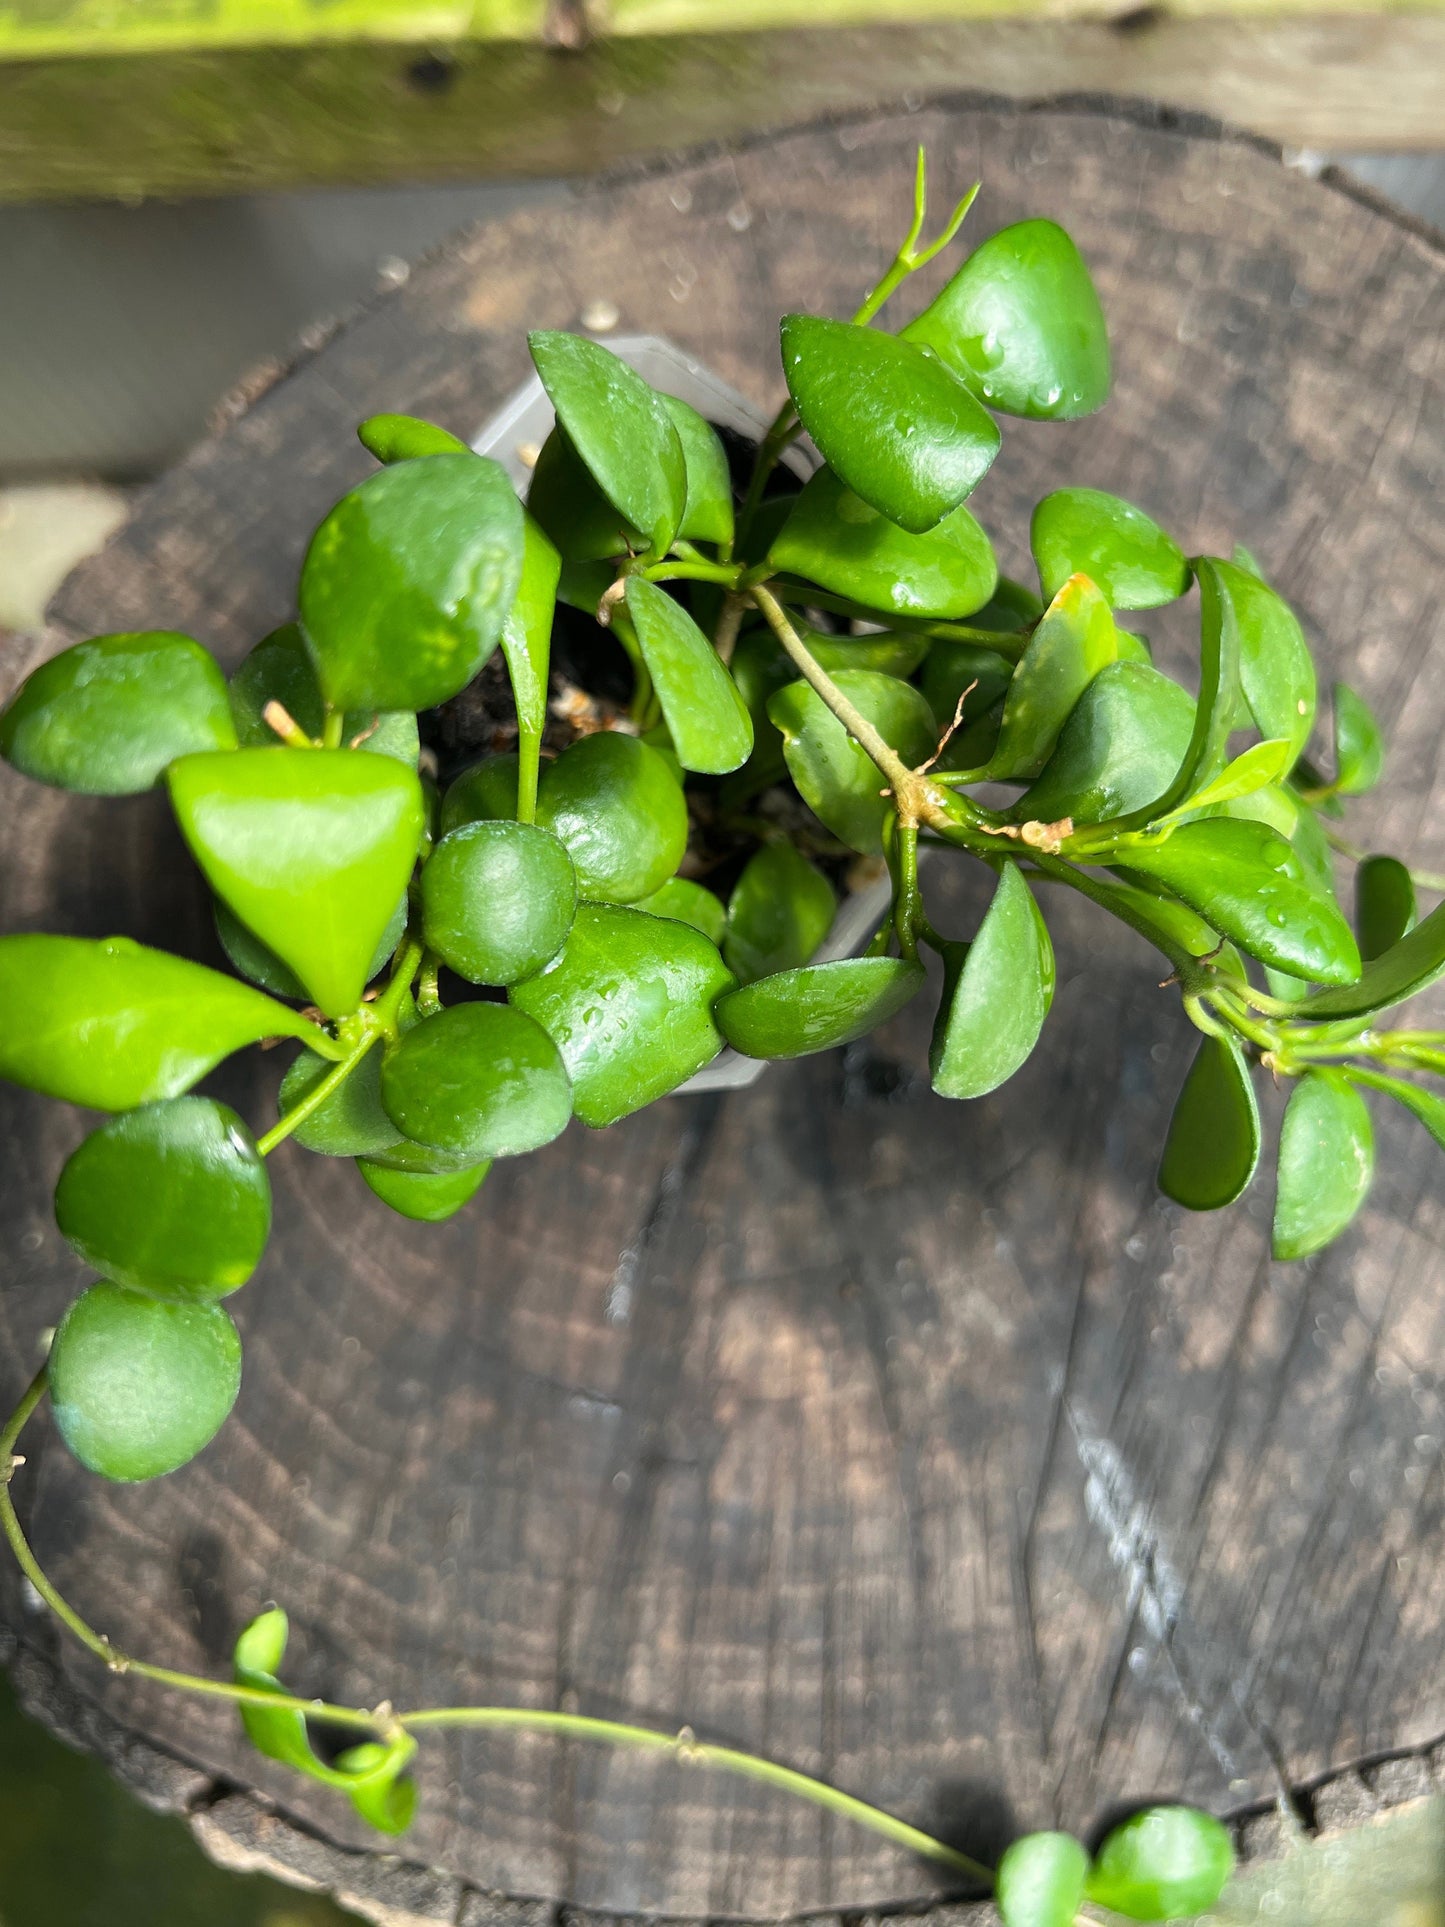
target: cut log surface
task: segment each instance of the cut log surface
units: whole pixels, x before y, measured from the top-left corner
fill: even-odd
[[[44,1565],[123,1651],[218,1674],[240,1623],[273,1598],[292,1614],[295,1688],[363,1705],[512,1701],[681,1726],[812,1771],[987,1856],[1018,1825],[1089,1827],[1121,1799],[1184,1795],[1225,1812],[1342,1765],[1445,1733],[1444,1273],[1439,1152],[1405,1116],[1379,1115],[1380,1178],[1356,1229],[1316,1262],[1271,1264],[1267,1176],[1235,1211],[1196,1218],[1159,1199],[1153,1172],[1192,1038],[1155,955],[1087,906],[1051,903],[1061,986],[1039,1052],[1005,1090],[964,1106],[928,1092],[924,999],[866,1047],[773,1069],[746,1093],[679,1100],[496,1168],[475,1207],[439,1229],[389,1217],[349,1164],[278,1152],[276,1235],[260,1273],[234,1301],[247,1361],[237,1414],[198,1463],[148,1488],[109,1488],[80,1471],[39,1420],[15,1491]],[[289,612],[308,529],[371,465],[352,432],[367,413],[406,409],[473,432],[526,374],[525,329],[575,326],[595,302],[695,353],[761,406],[780,398],[776,327],[782,311],[851,312],[905,226],[914,146],[928,144],[938,211],[981,176],[974,237],[1028,214],[1063,220],[1094,267],[1114,332],[1117,391],[1100,418],[1060,429],[1006,423],[1003,454],[974,505],[1021,573],[1031,501],[1059,483],[1096,484],[1146,504],[1196,552],[1245,540],[1300,611],[1324,663],[1378,707],[1392,748],[1385,785],[1355,810],[1357,840],[1445,870],[1440,744],[1445,713],[1445,255],[1438,241],[1245,139],[1102,103],[1021,110],[958,102],[803,132],[593,185],[460,238],[309,355],[150,491],[112,546],[69,579],[42,650],[89,631],[175,626],[204,638],[227,664]],[[763,1917],[924,1901],[949,1879],[844,1822],[747,1783],[582,1744],[456,1733],[425,1741],[416,1827],[375,1877],[397,1919],[522,1918],[478,1896],[537,1897],[615,1913]],[[0,1610],[65,1706],[98,1705],[118,1764],[151,1789],[212,1787],[202,1830],[240,1864],[377,1847],[335,1798],[254,1756],[227,1707],[106,1674],[29,1608],[7,1568]],[[159,797],[103,804],[38,789],[0,774],[4,928],[129,934],[217,961],[202,894]],[[9,1088],[0,1094],[0,1387],[8,1408],[82,1274],[52,1225],[49,1190],[85,1119]],[[271,1114],[281,1055],[249,1053],[213,1082],[261,1128]],[[982,884],[938,860],[935,917],[967,930]],[[1167,660],[1181,663],[1187,610],[1146,623]]]

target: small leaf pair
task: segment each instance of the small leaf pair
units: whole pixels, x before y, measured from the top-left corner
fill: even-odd
[[[1233,1870],[1236,1856],[1226,1828],[1211,1815],[1185,1806],[1161,1806],[1143,1810],[1109,1832],[1092,1861],[1077,1839],[1059,1832],[1029,1834],[1014,1842],[1001,1859],[996,1881],[996,1899],[1004,1927],[1072,1927],[1085,1900],[1132,1920],[1154,1922],[1174,1920],[1202,1913],[1217,1903]]]

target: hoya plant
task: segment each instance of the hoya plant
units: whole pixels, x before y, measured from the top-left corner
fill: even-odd
[[[1084,260],[1057,224],[1029,219],[984,240],[906,326],[879,325],[890,298],[957,235],[973,194],[926,246],[921,156],[912,226],[889,269],[850,319],[791,313],[780,324],[786,402],[757,447],[744,451],[591,338],[541,331],[528,345],[557,419],[522,504],[503,470],[440,425],[387,414],[359,429],[379,469],[337,502],[309,542],[293,622],[258,641],[229,679],[198,640],[162,630],[108,635],[70,647],[31,674],[0,716],[0,751],[28,777],[99,797],[163,788],[208,889],[231,974],[118,937],[0,937],[0,1076],[107,1115],[58,1173],[56,1222],[96,1279],[63,1317],[44,1369],[0,1442],[1,1467],[44,1391],[69,1449],[102,1477],[143,1481],[182,1466],[215,1435],[237,1396],[242,1347],[226,1303],[262,1261],[272,1211],[266,1160],[284,1140],[355,1164],[359,1197],[426,1224],[466,1207],[494,1161],[539,1150],[576,1121],[600,1130],[675,1090],[723,1051],[780,1060],[855,1042],[937,984],[932,1088],[967,1101],[1003,1085],[1038,1045],[1055,984],[1045,902],[1072,891],[1155,945],[1199,1041],[1166,1137],[1158,1181],[1181,1206],[1211,1211],[1240,1197],[1262,1156],[1257,1076],[1289,1084],[1276,1162],[1275,1256],[1302,1259],[1346,1229],[1372,1181],[1371,1092],[1400,1102],[1445,1144],[1445,1032],[1384,1026],[1384,1015],[1445,971],[1445,906],[1417,921],[1416,878],[1400,858],[1358,851],[1338,829],[1343,802],[1380,778],[1380,732],[1355,692],[1334,688],[1329,748],[1316,748],[1317,674],[1299,621],[1247,551],[1197,556],[1142,508],[1067,477],[1036,505],[1028,533],[1038,586],[1003,578],[973,503],[1001,446],[1000,418],[1071,421],[1104,403],[1111,375],[1105,322]],[[380,1827],[407,1823],[415,1733],[438,1723],[532,1724],[634,1745],[681,1746],[649,1730],[515,1709],[321,1710],[280,1688],[286,1619],[271,1611],[244,1631],[228,1686],[125,1661],[133,1672],[235,1699],[260,1749],[340,1788]],[[1017,1842],[996,1876],[1007,1927],[1056,1927],[1088,1900],[1134,1919],[1166,1919],[1213,1903],[1231,1863],[1227,1835],[1208,1817],[1171,1807],[1135,1816],[1093,1856],[1062,1834]],[[195,1087],[230,1052],[292,1039],[275,1121],[247,1120]],[[976,1863],[828,1787],[688,1738],[684,1753],[800,1791],[976,1876]],[[937,929],[918,885],[922,850],[983,867],[992,897],[974,929]],[[860,954],[817,962],[842,895],[872,876],[889,879],[891,901]],[[1179,679],[1127,619],[1191,597],[1198,658]],[[2,1490],[3,1525],[32,1582],[94,1652],[121,1663],[39,1573]],[[355,1742],[323,1759],[307,1731],[320,1712]],[[1335,857],[1355,861],[1353,919],[1339,901]]]

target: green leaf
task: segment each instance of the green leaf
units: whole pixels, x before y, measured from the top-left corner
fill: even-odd
[[[1086,265],[1069,234],[1050,220],[1032,219],[1006,227],[975,250],[925,311],[902,331],[903,338],[932,350],[991,407],[1008,414],[1043,420],[1071,420],[1095,411],[1108,398],[1110,361],[1106,321]]]
[[[1249,1073],[1240,1048],[1232,1038],[1204,1037],[1183,1086],[1170,1121],[1158,1179],[1161,1190],[1177,1203],[1196,1211],[1216,1210],[1233,1202],[1249,1184],[1259,1160],[1261,1137],[1260,1120]]]
[[[782,732],[787,766],[803,799],[826,826],[851,847],[867,855],[881,850],[883,825],[893,811],[884,776],[808,683],[798,680],[775,694],[768,703],[769,720]],[[927,702],[914,686],[868,671],[843,671],[835,677],[837,686],[911,768],[925,761],[936,745],[936,728]]]
[[[1037,625],[1019,661],[1005,697],[1000,735],[987,769],[991,777],[1035,776],[1041,772],[1071,711],[1095,676],[1117,657],[1117,631],[1108,605],[1094,584],[1081,574],[1065,581]]]
[[[299,594],[301,620],[327,702],[344,709],[417,711],[446,701],[468,683],[493,651],[519,585],[524,549],[523,511],[505,471],[496,462],[469,454],[439,454],[398,463],[373,475],[339,501],[314,534],[303,564]]]
[[[1328,984],[1354,984],[1361,971],[1355,939],[1333,899],[1311,878],[1291,844],[1265,824],[1220,816],[1186,824],[1158,842],[1133,842],[1119,848],[1117,860],[1129,869],[1157,878],[1217,929],[1261,961],[1288,973]]]
[[[296,1012],[224,974],[121,937],[95,940],[35,934],[0,936],[0,1077],[56,1098],[107,1111],[125,1111],[156,1100],[180,1095],[230,1053],[270,1035],[318,1039],[317,1027]]]
[[[415,1815],[417,1796],[416,1784],[403,1770],[416,1750],[414,1741],[404,1734],[388,1745],[370,1741],[345,1750],[337,1758],[337,1768],[348,1777],[347,1791],[353,1808],[364,1821],[380,1832],[395,1836],[407,1831]]]
[[[639,901],[634,907],[649,914],[682,922],[697,930],[716,946],[721,946],[727,923],[727,909],[719,898],[699,883],[675,876],[651,895]]]
[[[517,595],[502,629],[501,643],[513,695],[519,738],[519,770],[525,762],[525,808],[519,811],[529,821],[535,805],[539,752],[546,724],[551,640],[560,568],[559,554],[530,514],[525,518],[523,567]]]
[[[747,707],[711,642],[679,603],[658,586],[636,575],[628,579],[625,602],[682,768],[708,774],[723,774],[740,767],[751,751],[754,733]]]
[[[987,602],[997,582],[997,567],[990,541],[965,507],[956,509],[925,535],[910,534],[882,516],[847,488],[831,470],[823,467],[807,483],[770,550],[767,561],[772,571],[789,573],[851,599],[869,609],[906,617],[964,618]]]
[[[1214,1906],[1234,1868],[1235,1854],[1227,1829],[1211,1815],[1183,1806],[1160,1806],[1140,1812],[1107,1835],[1096,1857],[1087,1882],[1087,1898],[1130,1919],[1157,1921],[1196,1915]]]
[[[913,632],[887,631],[858,635],[833,635],[795,624],[810,653],[823,669],[833,676],[840,670],[868,670],[906,680],[931,654],[934,645],[927,636]],[[783,652],[773,644],[786,672],[782,680],[791,680],[797,672]]]
[[[996,749],[1003,703],[1015,666],[1013,661],[983,646],[942,637],[931,645],[918,682],[931,709],[940,735],[959,720],[939,759],[939,767],[947,769],[976,769],[986,764]]]
[[[1018,633],[1032,627],[1042,614],[1044,605],[1033,591],[1024,585],[1001,575],[988,602],[976,612],[972,620],[978,628],[1001,633]]]
[[[1046,923],[1016,864],[1004,865],[996,891],[972,944],[948,945],[944,953],[945,989],[933,1033],[930,1058],[933,1088],[942,1096],[958,1099],[977,1098],[997,1088],[1016,1072],[1031,1054],[1051,1005],[1055,982],[1054,957]]]
[[[487,820],[515,820],[517,812],[520,760],[515,751],[489,755],[470,765],[455,777],[443,795],[437,828],[442,837],[469,822]]]
[[[382,1059],[381,1098],[386,1113],[406,1139],[473,1161],[522,1154],[552,1141],[564,1129],[572,1113],[571,1089],[561,1055],[546,1031],[522,1011],[503,1004],[478,1002],[457,1005],[422,1020]]]
[[[720,547],[731,545],[734,535],[734,519],[732,481],[726,452],[716,430],[690,404],[664,393],[659,398],[677,433],[683,449],[686,478],[686,504],[678,532],[680,538],[705,541]]]
[[[488,1159],[456,1172],[432,1174],[389,1169],[364,1156],[357,1160],[358,1170],[371,1191],[394,1211],[411,1220],[430,1223],[443,1222],[456,1215],[478,1191],[491,1169],[492,1160]]]
[[[630,903],[655,892],[676,870],[686,848],[688,821],[685,799],[663,755],[635,738],[615,731],[601,731],[573,742],[541,775],[536,822],[562,840],[574,864],[582,898]]]
[[[1417,908],[1413,878],[1408,868],[1395,857],[1373,854],[1361,860],[1355,875],[1355,920],[1362,958],[1368,962],[1383,955],[1403,938],[1417,923]]]
[[[1402,1079],[1352,1065],[1348,1074],[1352,1082],[1388,1093],[1421,1122],[1441,1149],[1445,1151],[1445,1098],[1433,1091],[1410,1083]]]
[[[1417,995],[1445,973],[1445,904],[1441,904],[1395,945],[1367,963],[1356,982],[1311,996],[1301,1013],[1309,1018],[1333,1021],[1373,1015]]]
[[[313,659],[299,625],[292,622],[271,633],[252,648],[232,677],[229,694],[239,747],[276,747],[281,739],[265,720],[264,711],[270,701],[279,701],[296,724],[313,739],[320,738],[325,716],[325,706]],[[354,710],[343,716],[342,739],[345,745],[368,753],[392,755],[415,770],[419,760],[419,733],[415,714],[409,711]]]
[[[836,475],[865,502],[900,527],[917,535],[928,532],[968,497],[990,467],[1002,441],[997,426],[966,385],[938,357],[904,340],[870,328],[810,315],[791,314],[781,321],[783,371],[801,422]]]
[[[609,501],[632,527],[644,533],[655,556],[666,552],[680,529],[687,498],[686,461],[682,441],[662,398],[634,371],[602,345],[568,333],[541,331],[529,334],[528,343],[537,371],[577,455]]]
[[[1013,1842],[1003,1855],[996,1874],[995,1900],[1004,1927],[1072,1927],[1082,1905],[1089,1871],[1089,1857],[1080,1843],[1071,1836],[1057,1831],[1029,1834]]]
[[[1343,1072],[1324,1068],[1309,1071],[1298,1081],[1285,1110],[1278,1151],[1278,1185],[1273,1228],[1273,1256],[1282,1260],[1303,1258],[1331,1243],[1353,1219],[1368,1193],[1374,1170],[1373,1131],[1368,1107]]]
[[[382,413],[370,417],[358,426],[357,435],[363,446],[381,463],[388,464],[443,453],[473,453],[467,443],[443,428],[426,420],[402,414]]]
[[[193,638],[170,631],[107,635],[70,646],[32,671],[0,714],[0,755],[31,779],[88,795],[122,795],[149,790],[173,759],[195,751],[234,749],[236,741],[224,679],[212,656]]]
[[[924,970],[916,961],[883,957],[860,957],[804,966],[765,977],[720,998],[716,1007],[717,1023],[731,1047],[750,1057],[776,1059],[798,1057],[853,1042],[894,1016],[923,987]]]
[[[417,775],[392,758],[359,756],[347,751],[276,748],[186,757],[168,771],[172,802],[182,833],[212,888],[251,931],[293,970],[323,1012],[337,1018],[358,1005],[377,948],[413,869],[426,816]]]
[[[1117,661],[1105,665],[1084,690],[1060,732],[1058,742],[1037,781],[1023,793],[1009,813],[1014,821],[1054,822],[1070,816],[1076,825],[1106,822],[1137,809],[1167,789],[1189,745],[1194,721],[1194,702],[1178,684],[1143,663]]]
[[[1310,736],[1315,714],[1317,693],[1314,663],[1298,620],[1286,602],[1259,577],[1257,568],[1215,560],[1211,563],[1221,600],[1229,611],[1238,636],[1240,688],[1263,738],[1287,740],[1292,765]]]
[[[595,482],[564,429],[559,424],[543,443],[527,489],[527,512],[555,546],[564,563],[563,599],[573,601],[569,581],[579,584],[577,605],[593,612],[614,571],[608,567],[592,568],[646,548],[647,541],[624,517]]]
[[[1113,609],[1146,609],[1172,602],[1184,594],[1190,582],[1190,567],[1179,545],[1147,514],[1120,498],[1091,488],[1060,489],[1042,498],[1034,511],[1031,526],[1031,544],[1046,599],[1052,599],[1073,573],[1089,575]]]
[[[233,1110],[208,1097],[184,1096],[149,1104],[110,1120],[89,1135],[65,1162],[55,1190],[55,1216],[61,1234],[87,1264],[118,1284],[183,1302],[218,1298],[246,1283],[264,1252],[271,1219],[271,1191],[265,1167],[247,1127]]]
[[[1194,810],[1234,801],[1278,782],[1294,759],[1291,746],[1286,739],[1271,739],[1252,745],[1229,763],[1215,778],[1191,796],[1183,807]]]
[[[229,961],[239,973],[271,994],[304,1003],[309,1001],[308,993],[290,968],[246,928],[225,903],[217,899],[214,905],[215,925],[219,941]],[[403,894],[378,944],[368,968],[368,982],[376,977],[396,951],[406,926],[408,907],[407,897]]]
[[[485,821],[465,825],[440,839],[421,875],[422,927],[428,947],[469,982],[503,987],[539,973],[561,949],[572,923],[578,896],[576,870],[563,844],[547,829],[515,822]]]
[[[292,1133],[298,1145],[320,1156],[353,1157],[377,1153],[401,1143],[401,1134],[382,1109],[380,1093],[381,1050],[374,1046],[348,1075]],[[278,1092],[278,1111],[283,1115],[305,1099],[335,1065],[311,1051],[303,1050],[288,1068]]]
[[[643,1107],[682,1083],[716,1056],[723,1043],[713,1018],[713,1002],[736,981],[715,948],[700,932],[679,921],[606,905],[583,904],[560,958],[546,973],[512,989],[510,1002],[539,1022],[557,1044],[572,1081],[575,1112],[588,1126],[602,1127]]]
[[[1378,783],[1383,768],[1384,746],[1377,722],[1364,700],[1343,682],[1334,685],[1334,741],[1337,773],[1332,789],[1346,796],[1365,793]]]
[[[732,892],[727,911],[727,933],[722,947],[725,961],[741,984],[807,963],[826,937],[837,908],[837,896],[827,878],[790,843],[781,841],[765,845],[751,856]]]

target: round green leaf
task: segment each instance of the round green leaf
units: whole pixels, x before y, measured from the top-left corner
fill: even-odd
[[[380,462],[387,464],[443,453],[472,453],[466,443],[443,428],[426,420],[402,414],[384,413],[372,416],[358,426],[357,435],[363,446]]]
[[[799,631],[810,653],[823,669],[832,675],[841,670],[867,670],[907,680],[930,655],[935,646],[927,636],[913,632],[889,631],[858,635],[834,635],[800,626]],[[791,680],[796,672],[783,652],[774,644],[786,672],[781,681]]]
[[[35,934],[0,936],[0,1077],[47,1095],[106,1111],[124,1111],[160,1099],[178,1096],[234,1051],[267,1036],[318,1037],[317,1028],[298,1013],[226,975],[121,937],[93,940]]]
[[[1130,1919],[1154,1921],[1176,1919],[1204,1912],[1217,1902],[1234,1867],[1235,1855],[1227,1829],[1211,1815],[1183,1806],[1160,1806],[1143,1811],[1108,1833],[1096,1857],[1087,1882],[1087,1898]]]
[[[51,785],[90,795],[127,795],[149,789],[174,759],[198,751],[234,749],[236,741],[224,679],[212,656],[192,637],[159,631],[107,635],[71,646],[33,670],[0,713],[0,754],[25,775]]]
[[[827,878],[790,843],[781,841],[765,845],[750,858],[732,892],[727,911],[727,931],[723,946],[724,959],[741,984],[807,963],[826,937],[836,912],[837,897]]]
[[[299,625],[292,622],[271,633],[251,649],[230,680],[230,702],[240,747],[276,747],[280,739],[263,714],[269,702],[278,701],[297,725],[314,740],[320,738],[326,711],[314,662]],[[390,754],[414,769],[418,766],[420,745],[416,715],[409,711],[354,710],[343,716],[342,739],[344,744],[371,754]]]
[[[1384,744],[1378,725],[1366,702],[1344,683],[1334,685],[1334,737],[1337,774],[1333,788],[1342,795],[1364,794],[1378,783],[1383,768]]]
[[[410,1140],[471,1160],[523,1154],[551,1141],[565,1128],[572,1111],[570,1087],[561,1056],[544,1029],[520,1011],[503,1004],[469,1002],[422,1019],[383,1060],[381,1074],[382,1105],[399,1130]]]
[[[928,308],[902,331],[905,339],[930,349],[994,409],[1032,419],[1065,420],[1085,415],[1102,406],[1110,389],[1110,355],[1105,317],[1086,265],[1070,236],[1052,221],[1034,218],[1003,229],[974,251]]]
[[[752,749],[753,731],[747,707],[709,639],[677,601],[646,579],[634,575],[628,582],[625,602],[681,767],[702,773],[723,774],[740,767]]]
[[[1179,545],[1147,514],[1120,498],[1093,489],[1073,487],[1048,494],[1035,507],[1031,525],[1031,544],[1046,599],[1051,600],[1072,574],[1083,573],[1092,579],[1113,609],[1145,609],[1172,602],[1184,594],[1190,582],[1190,567]]]
[[[327,1016],[343,1016],[358,1004],[374,957],[413,869],[424,824],[423,799],[416,774],[391,757],[364,757],[347,751],[277,748],[187,757],[172,766],[167,778],[181,831],[212,888],[258,938],[289,966]]]
[[[1020,798],[1010,813],[1014,820],[1053,822],[1070,816],[1076,825],[1106,822],[1145,805],[1165,792],[1189,746],[1194,724],[1194,701],[1176,682],[1142,663],[1118,661],[1106,665],[1087,686],[1062,728],[1054,750],[1037,781]]]
[[[1365,1102],[1342,1072],[1317,1068],[1299,1078],[1285,1111],[1278,1150],[1278,1184],[1273,1231],[1273,1256],[1283,1260],[1303,1258],[1331,1243],[1350,1223],[1368,1194],[1375,1166],[1372,1122]]]
[[[997,582],[997,565],[989,539],[964,507],[955,509],[927,534],[909,534],[850,491],[830,469],[822,468],[806,484],[768,555],[771,570],[791,574],[855,601],[866,608],[905,617],[964,618],[988,601]]]
[[[381,1152],[399,1144],[402,1135],[382,1109],[380,1090],[381,1049],[374,1046],[349,1074],[293,1132],[296,1143],[318,1155],[352,1157]],[[284,1116],[304,1099],[335,1065],[309,1051],[303,1051],[289,1066],[278,1092],[278,1112]]]
[[[544,770],[539,787],[537,822],[562,840],[575,866],[580,894],[587,899],[630,903],[654,892],[676,871],[687,842],[687,806],[663,756],[634,737],[614,731],[603,731],[578,739]]]
[[[999,429],[968,388],[940,359],[907,341],[863,326],[795,313],[782,319],[781,338],[784,374],[801,421],[833,471],[856,495],[898,526],[915,534],[928,532],[968,497],[991,465],[1001,443]]]
[[[464,1152],[449,1151],[401,1138],[397,1142],[368,1153],[359,1161],[381,1169],[421,1176],[442,1176],[473,1170],[480,1164],[489,1164],[491,1159]]]
[[[720,547],[732,544],[734,533],[734,514],[731,476],[726,452],[717,431],[690,404],[664,393],[658,397],[677,432],[683,448],[686,477],[686,505],[678,531],[678,537],[709,542]]]
[[[268,1177],[249,1130],[234,1111],[210,1098],[185,1096],[150,1104],[110,1120],[88,1136],[65,1163],[55,1190],[55,1215],[60,1231],[85,1262],[114,1282],[159,1296],[184,1301],[216,1299],[246,1283],[261,1258],[270,1227],[271,1195]]]
[[[416,711],[446,701],[468,683],[494,649],[519,584],[524,544],[523,512],[505,471],[493,461],[468,454],[440,454],[404,461],[375,473],[341,500],[316,531],[303,564],[299,594],[301,620],[327,701],[345,709]]]
[[[761,978],[720,998],[716,1007],[717,1023],[728,1043],[742,1054],[758,1058],[793,1058],[853,1042],[894,1016],[923,987],[924,970],[916,961],[883,957],[861,957],[805,966]]]
[[[1118,658],[1118,633],[1109,605],[1089,577],[1076,574],[1061,586],[1034,630],[1016,668],[1005,697],[999,738],[987,769],[993,777],[1033,776],[1041,772],[1071,711],[1099,671]]]
[[[572,334],[540,330],[527,336],[532,358],[561,425],[580,459],[605,496],[632,527],[643,532],[655,554],[665,553],[679,531],[686,504],[687,474],[683,443],[662,398],[629,366],[600,344]]]
[[[89,1470],[114,1481],[137,1482],[160,1476],[188,1463],[214,1436],[234,1405],[241,1374],[241,1346],[234,1324],[218,1305],[171,1303],[104,1282],[92,1286],[70,1307],[57,1330],[47,1365],[56,1425],[70,1450]]]
[[[933,1088],[943,1096],[957,1099],[976,1098],[998,1087],[1018,1070],[1033,1050],[1052,1001],[1055,983],[1054,957],[1047,927],[1029,888],[1014,863],[1003,867],[998,887],[972,944],[947,945],[944,955],[946,982],[929,1052]]]
[[[885,779],[865,750],[853,739],[808,683],[800,680],[777,692],[768,703],[768,716],[782,733],[787,766],[802,797],[824,824],[851,847],[867,855],[880,850],[884,822],[893,810]],[[938,737],[932,713],[922,693],[911,685],[871,671],[841,671],[834,679],[838,687],[912,768],[931,756]]]
[[[714,893],[697,882],[674,876],[657,891],[636,903],[635,908],[657,917],[669,918],[686,924],[697,930],[716,946],[721,946],[727,922],[727,909]]]
[[[1090,1861],[1082,1845],[1070,1835],[1057,1832],[1040,1832],[1015,1840],[1001,1858],[995,1881],[995,1900],[1004,1927],[1072,1927],[1083,1901]]]
[[[371,1191],[394,1211],[407,1218],[421,1222],[443,1222],[456,1215],[477,1192],[488,1175],[492,1160],[486,1159],[459,1172],[431,1174],[393,1170],[362,1157],[358,1162],[358,1169]]]
[[[575,1112],[588,1126],[601,1127],[616,1121],[677,1087],[715,1057],[723,1044],[712,1016],[713,1003],[735,981],[713,945],[700,932],[676,920],[604,905],[582,904],[560,958],[546,973],[512,989],[510,1001],[541,1024],[558,1046],[572,1081]]]
[[[280,958],[249,931],[224,902],[217,899],[214,906],[214,918],[218,938],[228,959],[239,973],[273,995],[290,998],[303,1003],[309,1001],[307,992],[295,974]],[[399,901],[373,955],[367,974],[368,982],[375,978],[396,951],[406,926],[408,905],[404,895]]]
[[[444,836],[466,823],[477,821],[514,819],[517,814],[519,758],[515,751],[488,755],[467,767],[449,785],[443,796],[438,825],[440,835]]]
[[[1240,684],[1251,714],[1264,739],[1284,739],[1289,743],[1291,764],[1305,746],[1313,726],[1317,696],[1315,667],[1299,622],[1288,605],[1252,569],[1218,560],[1213,563],[1220,594],[1238,630]]]
[[[1362,958],[1368,962],[1383,955],[1413,928],[1418,918],[1413,879],[1408,868],[1396,858],[1383,855],[1370,855],[1359,864],[1355,879],[1355,918]]]
[[[435,848],[420,878],[423,926],[426,943],[448,965],[473,984],[510,985],[538,973],[561,948],[571,926],[577,903],[577,876],[571,859],[559,839],[544,828],[507,821],[484,821],[467,824],[444,837]]]
[[[1195,1211],[1213,1210],[1232,1203],[1249,1184],[1258,1162],[1261,1138],[1259,1114],[1247,1067],[1238,1045],[1230,1038],[1204,1037],[1186,1079],[1171,1118],[1158,1179],[1161,1190],[1176,1202]]]

